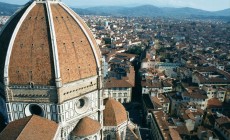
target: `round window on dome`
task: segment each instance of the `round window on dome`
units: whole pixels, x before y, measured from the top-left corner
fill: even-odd
[[[25,111],[25,115],[27,116],[34,115],[32,114],[37,115],[43,117],[44,115],[44,111],[42,107],[40,105],[36,104],[30,104],[26,106]]]
[[[76,108],[81,109],[85,104],[85,100],[83,99],[79,99],[76,103]]]
[[[75,111],[80,114],[86,112],[88,109],[89,105],[89,101],[87,100],[90,100],[86,97],[85,97],[78,99],[75,103]]]

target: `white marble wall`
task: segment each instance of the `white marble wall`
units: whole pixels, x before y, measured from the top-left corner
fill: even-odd
[[[122,103],[127,103],[131,102],[131,98],[132,94],[131,96],[132,92],[132,88],[108,88],[110,89],[105,89],[103,95],[104,100],[106,98],[111,97],[116,100]]]

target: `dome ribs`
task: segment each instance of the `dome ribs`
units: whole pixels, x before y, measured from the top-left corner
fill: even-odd
[[[23,22],[16,36],[12,51],[10,62],[9,72],[10,84],[29,84],[29,82],[33,82],[37,85],[54,85],[54,72],[51,47],[50,43],[49,33],[47,30],[48,26],[46,17],[45,6],[44,4],[36,4],[32,10],[29,13]],[[19,61],[24,63],[18,63]]]
[[[88,41],[86,36],[80,27],[67,11],[60,6],[61,5],[51,4],[51,6],[56,35],[57,41],[57,46],[59,54],[59,58],[61,77],[63,81],[61,82],[66,83],[68,83],[73,81],[82,79],[97,75],[96,63],[93,52],[90,45],[89,41]],[[91,63],[91,66],[87,65]],[[64,45],[62,44],[65,43]]]
[[[1,55],[2,59],[0,59],[0,81],[3,85],[4,77],[4,70],[6,54],[10,40],[10,39],[17,24],[23,14],[28,7],[29,6],[25,6],[23,9],[14,15],[12,16],[13,20],[9,19],[10,22],[8,24],[4,30],[2,29],[3,32],[1,33],[0,38],[0,45],[1,43],[0,50],[0,57]]]
[[[127,121],[128,120],[126,111],[123,105],[117,101],[111,98],[107,98],[106,100],[105,98],[105,110],[103,112],[103,118],[104,126],[118,126],[123,123]]]
[[[49,3],[31,2],[12,19],[16,22],[13,28],[17,27],[16,30],[10,30],[13,35],[9,33],[8,40],[10,42],[4,41],[3,33],[6,37],[5,31],[10,31],[6,30],[0,35],[0,41],[4,46],[0,48],[1,49],[4,59],[0,59],[7,64],[1,63],[2,71],[4,68],[6,72],[1,72],[1,81],[4,85],[4,77],[7,84],[14,86],[18,85],[22,86],[26,84],[29,88],[29,83],[33,83],[35,87],[44,86],[55,86],[62,87],[62,85],[84,79],[93,77],[101,74],[101,66],[100,59],[101,57],[99,49],[93,36],[89,29],[80,17],[62,3],[51,2]],[[7,55],[5,54],[7,50],[9,50]],[[13,21],[9,25],[13,25]]]
[[[81,21],[82,24],[84,28],[88,33],[90,37],[90,38],[94,38],[94,37],[89,28],[85,23],[80,17],[80,16],[76,14],[73,10],[70,10],[73,15],[80,21]],[[96,47],[97,45],[96,41],[94,40],[92,40],[92,42],[95,47],[96,52],[98,57],[101,57],[101,52],[99,48],[100,47]]]

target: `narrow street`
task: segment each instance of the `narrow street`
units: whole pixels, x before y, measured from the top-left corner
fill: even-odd
[[[148,47],[146,47],[139,58],[134,61],[133,64],[135,71],[135,87],[133,87],[132,92],[132,102],[130,103],[124,104],[124,105],[126,109],[129,113],[129,115],[130,119],[140,127],[145,127],[145,124],[142,122],[146,122],[143,120],[145,119],[143,115],[142,100],[141,78],[139,74],[139,70],[141,66],[141,62],[144,57],[145,59],[146,53],[146,49],[147,51]]]

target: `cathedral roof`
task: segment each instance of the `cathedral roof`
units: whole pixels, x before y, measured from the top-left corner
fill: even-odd
[[[69,83],[97,75],[100,67],[100,60],[101,56],[100,51],[92,34],[87,26],[81,18],[63,3],[55,1],[54,2],[46,0],[48,1],[31,1],[11,17],[6,25],[0,33],[0,83],[6,83],[10,85],[25,85],[31,82],[37,85],[55,85],[58,79],[62,81],[62,84]]]
[[[105,100],[105,108],[103,112],[103,118],[104,116],[103,120],[104,126],[117,126],[121,124],[126,121],[127,121],[127,114],[125,109],[123,105],[119,102],[111,98]]]
[[[56,132],[58,128],[58,124],[53,121],[40,117],[40,116],[33,115],[31,116],[14,121],[9,123],[5,128],[0,134],[0,138],[6,138],[9,140],[33,140],[49,140],[54,139]]]
[[[88,117],[85,117],[81,119],[75,127],[72,132],[72,135],[79,136],[77,137],[82,137],[92,135],[98,132],[99,132],[99,131],[101,128],[101,124],[99,122]]]

